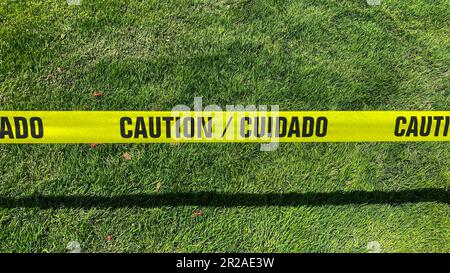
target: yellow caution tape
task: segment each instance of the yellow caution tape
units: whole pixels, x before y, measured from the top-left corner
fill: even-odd
[[[205,112],[197,111],[185,112],[163,111],[0,111],[0,144],[17,143],[147,143],[170,142],[380,142],[403,141],[449,141],[450,111],[311,111],[249,112],[227,111]]]

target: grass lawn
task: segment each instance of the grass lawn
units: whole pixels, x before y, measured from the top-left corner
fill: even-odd
[[[370,6],[363,0],[214,0],[81,1],[81,5],[70,6],[64,1],[21,1],[5,0],[0,2],[0,110],[169,110],[177,104],[193,105],[194,97],[202,96],[204,105],[251,104],[279,105],[281,110],[449,110],[450,102],[450,2],[442,0],[382,0],[381,6]],[[0,252],[65,252],[69,241],[79,241],[83,252],[365,252],[370,241],[378,241],[383,252],[450,252],[450,145],[442,143],[301,143],[283,144],[274,152],[261,152],[259,144],[101,145],[93,148],[88,145],[0,145]],[[103,97],[94,97],[92,92],[103,92]],[[127,161],[122,155],[126,152],[132,157]],[[193,215],[196,210],[204,212],[199,216]]]

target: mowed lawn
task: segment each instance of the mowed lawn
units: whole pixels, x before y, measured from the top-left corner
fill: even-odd
[[[442,0],[382,0],[380,6],[370,6],[363,0],[259,0],[81,1],[81,5],[69,5],[64,1],[22,1],[2,0],[0,4],[0,110],[169,110],[177,104],[193,105],[194,97],[202,96],[204,105],[252,104],[279,105],[281,110],[449,110],[450,100],[450,2]],[[383,252],[450,252],[450,143],[284,143],[274,152],[261,152],[259,144],[204,144],[72,145],[0,145],[0,252],[65,252],[69,241],[79,241],[83,252],[365,252],[369,242],[378,241]],[[102,92],[104,96],[94,97],[93,92]]]

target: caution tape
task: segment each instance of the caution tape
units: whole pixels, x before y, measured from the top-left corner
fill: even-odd
[[[195,111],[185,112],[163,111],[0,111],[0,144],[19,143],[152,143],[175,142],[377,142],[410,141],[449,141],[450,111],[309,111],[251,112],[227,111],[207,112]]]

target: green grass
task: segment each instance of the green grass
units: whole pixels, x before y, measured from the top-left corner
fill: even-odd
[[[65,1],[7,1],[0,2],[0,110],[169,110],[177,104],[193,105],[194,96],[203,96],[203,104],[253,104],[280,105],[280,110],[448,110],[450,103],[449,77],[450,49],[450,2],[437,0],[382,0],[382,6],[368,6],[364,0],[330,0],[102,1],[82,0],[81,6],[68,6]],[[450,252],[450,151],[448,143],[343,143],[283,144],[275,152],[259,152],[259,144],[103,145],[93,148],[87,145],[0,145],[0,252],[64,252],[68,241],[79,240],[83,252],[233,252],[365,252],[368,241],[379,241],[384,252]],[[93,91],[103,91],[104,97],[92,98]],[[130,152],[132,161],[121,158],[122,152]],[[191,216],[198,208],[205,213],[200,217]],[[111,234],[113,241],[104,239]]]

